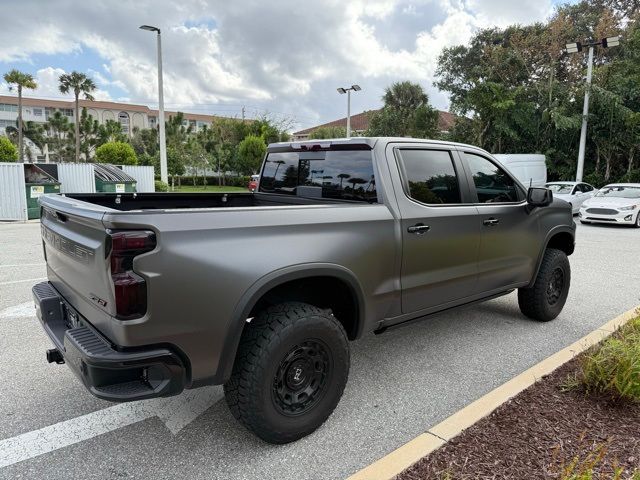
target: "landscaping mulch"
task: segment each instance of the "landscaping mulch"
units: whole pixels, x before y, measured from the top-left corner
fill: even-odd
[[[400,474],[398,480],[437,479],[537,479],[562,478],[564,470],[577,456],[581,464],[595,459],[594,479],[613,479],[615,468],[624,468],[623,480],[640,468],[640,405],[626,403],[602,396],[586,395],[580,386],[565,392],[562,388],[570,374],[576,371],[582,358],[578,357],[524,391],[445,445]],[[573,473],[581,471],[576,467]]]

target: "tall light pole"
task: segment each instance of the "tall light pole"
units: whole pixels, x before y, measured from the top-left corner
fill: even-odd
[[[148,25],[143,25],[138,28],[149,31],[157,32],[157,54],[158,76],[159,112],[158,122],[159,124],[159,135],[160,157],[160,172],[162,182],[168,183],[168,177],[165,130],[164,110],[163,91],[162,55],[161,46],[161,32],[159,28]]]
[[[583,107],[582,122],[578,158],[576,177],[576,182],[581,182],[583,177],[585,152],[589,105],[589,100],[592,78],[594,47],[601,44],[604,48],[619,46],[619,36],[603,38],[600,42],[590,42],[584,43],[578,42],[566,44],[566,53],[577,53],[582,51],[584,47],[589,47],[588,54],[588,60],[586,82]]]
[[[360,91],[361,87],[358,85],[352,85],[351,87],[345,88],[338,88],[337,91],[341,94],[347,94],[347,121],[346,134],[346,138],[350,138],[351,136],[350,108],[350,95],[351,91]]]

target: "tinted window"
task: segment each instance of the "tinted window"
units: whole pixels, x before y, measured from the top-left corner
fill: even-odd
[[[517,202],[523,198],[520,193],[515,181],[501,168],[487,159],[476,154],[465,153],[476,189],[479,203],[494,203]]]
[[[565,184],[549,183],[545,186],[554,193],[563,194],[568,194],[572,193],[574,187],[570,184]]]
[[[296,195],[306,197],[342,199],[347,200],[375,202],[377,198],[371,151],[367,150],[345,150],[341,151],[325,151],[309,154],[295,152],[269,153],[266,159],[259,188],[260,192]]]
[[[447,204],[460,203],[461,199],[458,181],[451,156],[448,151],[428,150],[401,150],[401,164],[408,195],[417,201],[428,204]]]

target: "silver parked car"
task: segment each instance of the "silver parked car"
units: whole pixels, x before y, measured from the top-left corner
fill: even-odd
[[[617,183],[607,185],[598,191],[594,197],[584,202],[579,213],[581,223],[590,223],[594,222],[603,223],[613,223],[631,225],[640,228],[640,183]]]
[[[586,183],[570,181],[559,181],[557,182],[550,182],[546,183],[546,187],[550,189],[553,193],[554,198],[559,198],[571,204],[573,214],[577,214],[585,201],[593,197],[597,191],[594,187]]]

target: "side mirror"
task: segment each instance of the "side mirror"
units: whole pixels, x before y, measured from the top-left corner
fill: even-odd
[[[530,187],[527,193],[527,203],[534,207],[541,207],[548,206],[553,200],[553,196],[552,191],[546,188],[536,187]]]

